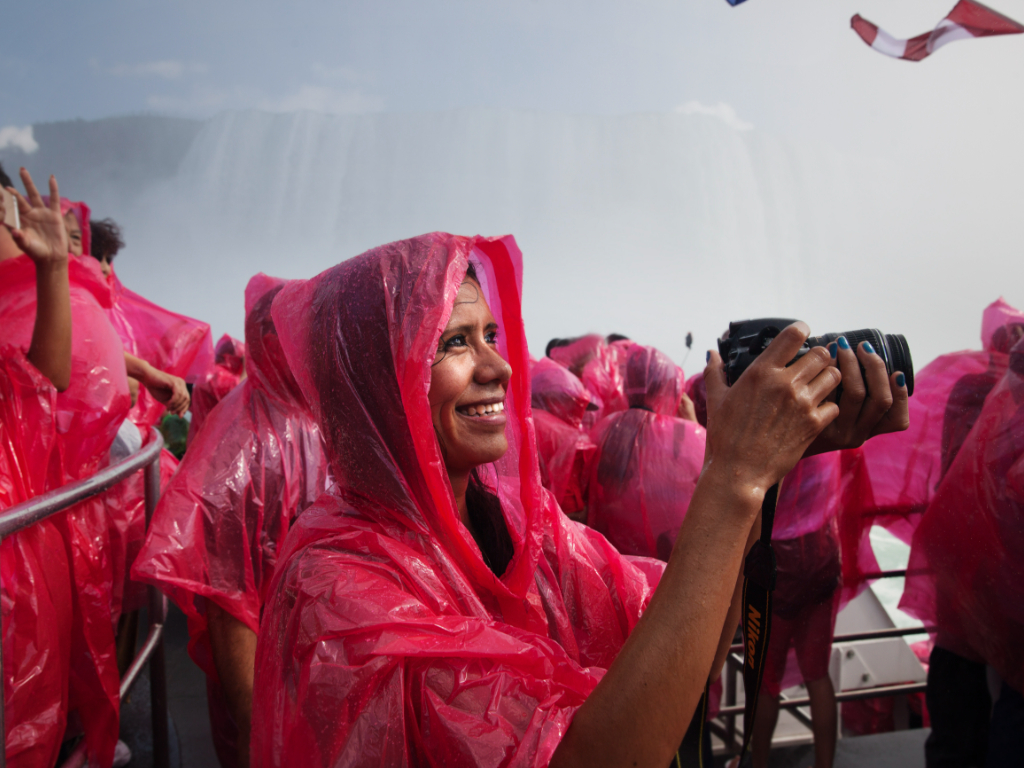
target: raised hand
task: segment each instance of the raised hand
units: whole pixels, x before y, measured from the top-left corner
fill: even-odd
[[[27,199],[13,188],[9,188],[18,201],[21,228],[10,231],[16,243],[38,266],[65,264],[68,258],[69,247],[67,234],[60,208],[60,199],[57,181],[53,175],[49,178],[50,206],[45,205],[29,173],[25,168],[20,168],[20,175],[28,195]]]

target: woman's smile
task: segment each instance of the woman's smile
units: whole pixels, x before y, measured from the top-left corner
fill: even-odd
[[[502,399],[497,401],[484,401],[462,406],[458,406],[454,409],[458,415],[476,424],[502,426],[506,423],[506,416],[504,412],[504,403]]]

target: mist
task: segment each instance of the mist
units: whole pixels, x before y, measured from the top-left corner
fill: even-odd
[[[209,321],[216,332],[242,336],[244,285],[257,272],[303,279],[374,246],[429,231],[515,236],[525,256],[524,311],[531,352],[538,357],[551,337],[616,332],[659,347],[693,374],[730,320],[761,316],[800,317],[817,333],[870,327],[907,335],[918,367],[943,352],[979,346],[980,312],[1000,294],[1012,303],[1024,303],[1020,201],[990,194],[961,167],[893,163],[891,159],[844,154],[825,143],[786,141],[711,114],[572,115],[493,109],[465,109],[433,113],[330,116],[313,113],[226,112],[204,121],[146,117],[42,125],[34,132],[41,149],[30,156],[5,149],[0,160],[21,162],[39,176],[58,170],[63,194],[91,203],[95,217],[111,216],[124,226],[128,246],[114,263],[125,284],[162,305]],[[683,344],[690,330],[696,339],[692,353]]]

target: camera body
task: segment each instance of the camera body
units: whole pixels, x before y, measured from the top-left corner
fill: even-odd
[[[763,318],[752,320],[731,322],[728,330],[718,342],[719,351],[724,363],[728,383],[730,387],[765,349],[778,334],[796,320],[781,318]],[[863,329],[839,333],[829,333],[808,338],[790,365],[814,347],[826,346],[843,335],[854,349],[863,341],[868,341],[885,363],[888,374],[898,371],[904,372],[909,396],[914,392],[914,372],[911,354],[905,337],[900,334],[882,334],[878,329]]]

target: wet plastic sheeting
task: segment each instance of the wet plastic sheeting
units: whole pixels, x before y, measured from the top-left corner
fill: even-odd
[[[988,396],[979,417],[950,465],[913,538],[906,585],[900,608],[939,629],[937,642],[967,657],[981,657],[1015,690],[1024,692],[1024,664],[1020,653],[1024,645],[1024,342],[1018,342],[1009,356],[1009,368]]]
[[[0,571],[2,590],[4,679],[3,686],[6,723],[6,753],[9,766],[47,768],[54,765],[66,725],[72,613],[71,580],[63,537],[55,521],[48,520],[4,539],[0,548]],[[5,510],[42,493],[49,487],[50,473],[61,474],[55,417],[57,390],[30,364],[21,350],[7,344],[0,349],[0,510]],[[20,427],[31,423],[31,430]]]
[[[273,314],[292,368],[323,429],[339,490],[304,512],[288,534],[265,611],[259,639],[253,717],[253,765],[546,765],[576,712],[614,658],[648,602],[659,565],[649,564],[649,576],[623,558],[599,535],[567,519],[541,484],[528,410],[530,395],[526,341],[521,319],[521,256],[512,238],[489,240],[434,234],[377,248],[280,293]],[[457,512],[433,426],[427,396],[433,357],[470,257],[499,328],[498,349],[514,370],[506,396],[508,453],[480,471],[481,480],[498,499],[516,552],[502,577],[493,574]]]
[[[90,257],[71,257],[69,263],[72,322],[72,368],[69,388],[56,396],[54,419],[63,472],[49,477],[48,489],[92,475],[108,462],[110,445],[130,406],[122,345],[105,312],[111,306],[110,291],[97,262]],[[64,514],[61,524],[69,555],[75,605],[72,633],[70,680],[70,707],[81,713],[90,750],[99,765],[109,765],[117,735],[119,679],[114,649],[114,580],[114,559],[124,556],[114,552],[117,542],[112,539],[105,494],[78,504]],[[0,341],[26,351],[30,344],[35,315],[35,267],[26,255],[0,263]],[[29,430],[34,426],[23,422],[19,428]]]
[[[192,416],[188,439],[189,446],[200,430],[206,417],[220,401],[240,383],[245,367],[245,344],[225,334],[217,343],[212,364],[200,374],[192,390],[191,409]]]
[[[326,489],[327,464],[318,427],[312,420],[285,359],[270,314],[271,302],[285,282],[259,274],[251,280],[246,295],[247,378],[212,411],[158,505],[144,549],[135,565],[134,577],[157,585],[179,605],[188,618],[191,656],[210,678],[220,737],[232,728],[212,658],[205,605],[211,600],[255,632],[259,630],[260,612],[275,570],[279,549],[294,519]]]
[[[699,424],[676,417],[683,389],[682,371],[664,354],[653,348],[634,345],[629,353],[626,365],[625,389],[631,406],[628,410],[610,415],[599,423],[594,431],[598,449],[592,462],[588,490],[588,525],[605,535],[622,553],[668,560],[703,466],[706,432]]]

